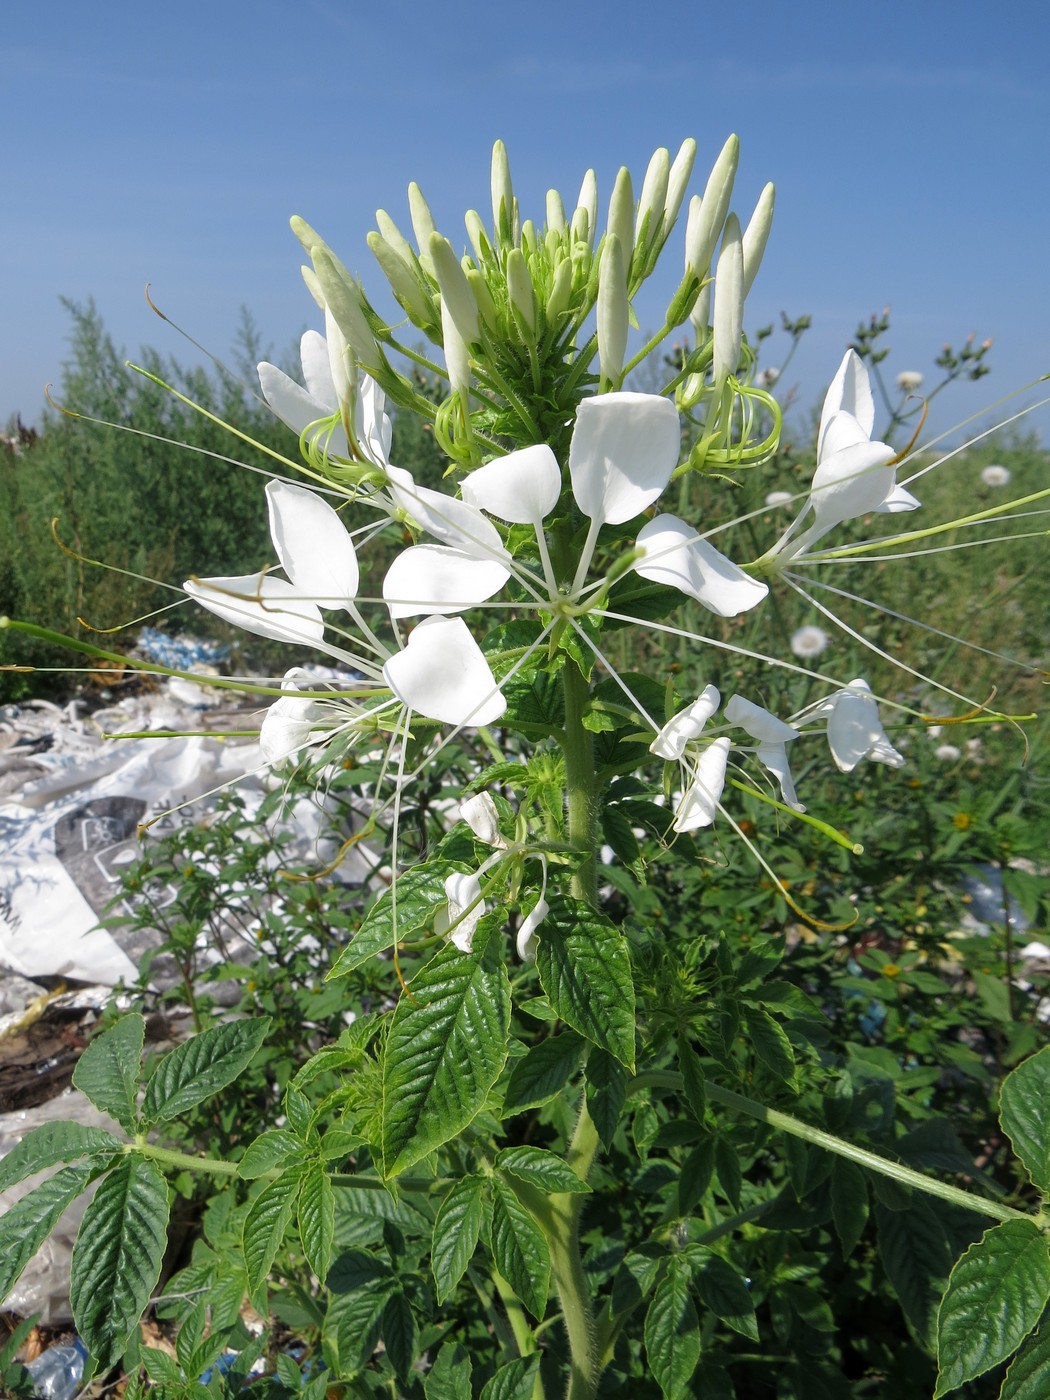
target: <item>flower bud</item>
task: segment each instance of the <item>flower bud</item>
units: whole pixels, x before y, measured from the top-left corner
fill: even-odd
[[[743,296],[748,295],[762,260],[771,226],[774,211],[775,191],[773,183],[767,183],[761,193],[753,214],[743,235]]]
[[[477,305],[480,317],[491,332],[498,335],[501,331],[499,314],[487,283],[482,273],[473,267],[464,267],[465,274]]]
[[[313,247],[324,242],[319,235],[304,219],[296,215],[289,220],[291,229],[300,242],[306,252],[310,254]]]
[[[547,192],[546,199],[546,223],[548,229],[563,235],[567,228],[566,215],[561,195],[558,191],[552,189]]]
[[[535,223],[530,219],[524,222],[521,227],[521,241],[520,245],[528,261],[533,261],[539,245]]]
[[[483,265],[490,261],[494,261],[493,251],[480,216],[475,210],[468,210],[465,215],[464,220],[467,233],[478,264]]]
[[[493,146],[491,166],[491,191],[493,222],[497,243],[512,244],[516,241],[512,236],[512,230],[515,223],[514,210],[515,203],[513,194],[508,155],[504,143],[498,139]]]
[[[633,190],[630,173],[626,167],[622,167],[618,173],[610,201],[606,235],[607,239],[614,237],[618,240],[623,261],[625,267],[629,266],[634,246],[634,226],[633,221],[634,209]]]
[[[690,203],[690,219],[686,237],[686,264],[701,279],[707,274],[712,256],[728,212],[739,156],[739,139],[733,134],[725,144],[711,172],[702,198],[697,202],[696,196]]]
[[[429,251],[429,237],[435,230],[434,222],[428,205],[419,187],[414,181],[408,185],[408,194],[411,220],[419,251],[420,263],[429,274],[433,276],[433,266]]]
[[[367,242],[390,285],[397,300],[413,322],[422,329],[433,326],[436,320],[436,309],[420,285],[411,269],[379,232],[373,231],[367,235]]]
[[[601,381],[618,388],[622,377],[627,340],[629,319],[626,260],[618,237],[611,232],[606,235],[601,256],[596,314],[598,347]]]
[[[716,385],[723,383],[727,375],[736,373],[739,363],[742,340],[743,304],[743,253],[740,226],[736,215],[730,214],[725,223],[725,232],[717,266],[715,285],[713,357],[713,378]]]
[[[535,336],[536,322],[535,299],[531,278],[523,254],[519,248],[512,248],[507,254],[505,262],[505,274],[512,313],[516,322],[524,335],[531,339]]]
[[[595,239],[597,216],[597,182],[595,173],[592,169],[587,171],[584,177],[571,225],[573,238],[584,242],[593,248]]]
[[[689,318],[694,330],[696,347],[700,348],[707,339],[711,328],[711,304],[713,283],[709,281],[703,286],[698,294]]]
[[[315,272],[311,266],[303,265],[300,270],[306,285],[315,302],[323,312],[326,308],[326,304]]]
[[[691,273],[687,272],[683,278],[670,303],[665,314],[664,323],[666,327],[676,327],[688,318],[696,302],[699,283]]]
[[[430,234],[428,246],[443,304],[451,315],[463,340],[469,344],[479,340],[478,306],[463,269],[449,241],[437,232]]]
[[[667,148],[659,148],[652,156],[645,175],[634,224],[634,237],[636,242],[640,242],[644,234],[646,248],[662,233],[664,209],[670,170],[670,156]]]
[[[671,166],[668,178],[663,219],[662,237],[667,238],[677,218],[688,182],[691,175],[697,149],[696,141],[689,137],[682,145]]]
[[[391,246],[398,255],[411,268],[417,260],[415,251],[385,210],[376,210],[376,220],[379,232],[385,242]]]
[[[364,313],[361,290],[344,266],[322,242],[311,249],[311,256],[318,282],[326,304],[356,360],[369,372],[382,373],[383,358]]]
[[[568,310],[571,298],[573,275],[573,267],[571,259],[565,257],[557,265],[545,308],[545,312],[548,322],[553,322]]]
[[[444,356],[452,390],[459,394],[465,407],[470,383],[469,355],[466,344],[449,309],[447,302],[441,297],[441,319]]]

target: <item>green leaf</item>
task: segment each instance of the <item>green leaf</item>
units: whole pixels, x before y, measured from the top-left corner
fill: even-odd
[[[293,1133],[285,1129],[271,1129],[264,1132],[250,1144],[238,1165],[239,1176],[248,1181],[265,1175],[276,1167],[284,1165],[292,1158],[302,1155],[305,1150],[303,1142]]]
[[[542,1319],[546,1306],[550,1276],[550,1258],[545,1236],[511,1188],[498,1178],[492,1180],[493,1200],[492,1223],[492,1250],[496,1266],[537,1321]]]
[[[274,1260],[292,1217],[302,1176],[302,1169],[297,1165],[285,1170],[281,1176],[268,1184],[252,1202],[244,1221],[242,1242],[248,1280],[249,1292],[253,1299],[260,1297]]]
[[[490,930],[502,917],[497,913],[482,921],[475,934],[474,952],[466,955],[449,942],[415,977],[408,994],[399,1001],[383,1049],[382,1139],[385,1176],[393,1176],[416,1162],[464,1129],[481,1109],[507,1058],[510,1020],[510,990],[505,965],[485,963],[486,922]]]
[[[412,1309],[404,1292],[398,1288],[387,1300],[382,1313],[381,1333],[387,1353],[399,1378],[404,1381],[411,1374],[416,1350],[416,1325]]]
[[[334,1191],[328,1175],[321,1163],[313,1162],[305,1169],[298,1197],[297,1210],[299,1233],[308,1264],[318,1278],[323,1279],[327,1276],[331,1261],[334,1233]]]
[[[1001,1093],[1000,1114],[1002,1125],[1008,1134],[1017,1154],[1025,1164],[1032,1182],[1045,1195],[1050,1194],[1050,1047],[1046,1047],[1022,1063],[1008,1075],[1003,1084]]]
[[[167,1181],[155,1163],[131,1153],[104,1178],[84,1214],[71,1259],[70,1301],[75,1322],[99,1372],[108,1371],[121,1357],[158,1283],[166,1245],[169,1208]]]
[[[331,1301],[326,1311],[322,1336],[323,1355],[330,1370],[342,1380],[349,1379],[366,1366],[375,1350],[381,1332],[383,1315],[387,1300],[397,1285],[392,1277],[382,1286],[336,1295]]]
[[[970,1246],[953,1270],[937,1316],[937,1350],[939,1370],[934,1400],[1005,1361],[1039,1321],[1050,1295],[1050,1239],[1032,1222],[1012,1219],[986,1231],[981,1240]]]
[[[91,1042],[77,1063],[72,1076],[73,1085],[87,1096],[96,1107],[112,1116],[129,1132],[133,1132],[137,1113],[136,1096],[143,1049],[145,1024],[143,1017],[135,1012],[121,1018],[108,1030]]]
[[[589,1112],[603,1144],[611,1148],[626,1097],[627,1074],[622,1064],[610,1054],[603,1051],[591,1052],[586,1065],[586,1100]]]
[[[700,1357],[701,1344],[698,1317],[690,1294],[688,1273],[682,1261],[672,1259],[668,1272],[658,1287],[647,1312],[644,1325],[645,1347],[650,1369],[667,1400],[677,1400],[689,1394],[690,1382]]]
[[[698,1145],[683,1162],[678,1183],[678,1213],[683,1216],[690,1214],[709,1188],[714,1173],[715,1157],[715,1139],[708,1137]]]
[[[74,1122],[56,1120],[42,1125],[28,1132],[0,1161],[0,1191],[4,1191],[13,1184],[44,1169],[58,1164],[72,1162],[105,1150],[118,1151],[124,1146],[121,1141],[101,1128],[87,1126]]]
[[[26,1266],[48,1236],[65,1210],[106,1167],[102,1165],[89,1164],[59,1170],[18,1200],[0,1216],[0,1300],[4,1299],[21,1275]]]
[[[531,1400],[540,1364],[539,1353],[528,1356],[516,1358],[498,1369],[482,1388],[479,1400]]]
[[[700,1058],[693,1046],[686,1036],[680,1033],[677,1039],[677,1056],[679,1068],[683,1076],[686,1106],[699,1124],[704,1121],[706,1102],[706,1085]]]
[[[999,1400],[1045,1400],[1050,1393],[1050,1321],[1044,1321],[1040,1327],[1027,1338],[1009,1368],[1001,1390]]]
[[[332,1292],[339,1295],[361,1291],[371,1292],[389,1290],[397,1286],[396,1277],[387,1263],[365,1249],[352,1248],[340,1252],[327,1275],[326,1286]]]
[[[449,1340],[443,1344],[424,1380],[425,1400],[467,1400],[472,1394],[472,1365],[470,1356],[461,1343]]]
[[[620,930],[585,902],[559,897],[552,900],[550,911],[543,923],[537,950],[537,971],[545,993],[560,1017],[587,1039],[633,1070],[635,1049],[635,1001],[628,942]]]
[[[687,1248],[684,1253],[701,1301],[734,1330],[757,1343],[759,1336],[753,1300],[739,1272],[713,1251],[704,1247]]]
[[[434,1221],[431,1254],[431,1267],[435,1281],[437,1302],[443,1303],[452,1293],[466,1269],[475,1251],[483,1219],[482,1178],[472,1176],[463,1178],[454,1184],[443,1199]]]
[[[578,1068],[585,1042],[573,1031],[567,1030],[540,1042],[514,1063],[509,1076],[502,1112],[505,1118],[550,1101],[560,1093]]]
[[[591,1189],[562,1158],[551,1152],[537,1147],[523,1145],[499,1151],[495,1159],[496,1168],[536,1187],[547,1194],[564,1193],[586,1193]]]
[[[908,1321],[924,1345],[932,1349],[935,1332],[936,1309],[948,1278],[954,1257],[953,1245],[946,1225],[937,1208],[922,1197],[916,1197],[907,1209],[891,1209],[876,1199],[875,1215],[878,1231],[878,1256]]]
[[[210,1097],[234,1081],[256,1054],[270,1027],[270,1018],[263,1017],[228,1022],[206,1030],[180,1045],[159,1061],[147,1084],[143,1107],[143,1117],[147,1126],[168,1121]]]
[[[868,1190],[866,1175],[856,1164],[844,1158],[836,1156],[833,1160],[831,1174],[831,1201],[833,1222],[841,1244],[843,1258],[848,1259],[863,1234],[868,1216]]]
[[[614,1317],[632,1309],[640,1304],[653,1288],[665,1256],[663,1251],[651,1246],[643,1246],[642,1250],[629,1252],[621,1262],[614,1276],[610,1307]]]
[[[791,1086],[796,1083],[796,1067],[793,1049],[784,1029],[773,1017],[761,1009],[747,1007],[744,1012],[744,1021],[747,1037],[758,1061],[777,1078]]]
[[[357,933],[326,975],[326,981],[343,976],[416,931],[431,926],[438,908],[448,902],[443,883],[453,867],[446,862],[432,861],[415,866],[397,877],[396,888],[389,890],[379,898],[365,917]]]

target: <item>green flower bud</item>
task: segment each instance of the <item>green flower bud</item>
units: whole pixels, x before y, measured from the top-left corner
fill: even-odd
[[[629,325],[629,311],[626,261],[622,246],[616,234],[609,232],[604,240],[601,258],[596,313],[598,347],[601,381],[618,389],[622,377]]]
[[[429,296],[425,293],[412,269],[378,231],[372,231],[367,236],[367,242],[389,283],[396,299],[414,323],[422,330],[436,326],[437,310]]]
[[[735,214],[730,214],[725,223],[725,232],[718,260],[715,281],[713,360],[712,372],[715,385],[720,386],[728,375],[736,373],[739,363],[742,340],[744,295],[743,288],[744,277],[742,239],[739,221]]]
[[[535,257],[538,246],[538,240],[536,228],[532,220],[526,220],[521,227],[521,246],[526,255],[527,261],[531,262]]]
[[[472,343],[479,339],[478,306],[463,269],[449,241],[437,232],[433,232],[430,236],[428,245],[443,303],[447,308],[465,342]]]
[[[597,214],[597,182],[595,173],[592,168],[586,172],[582,183],[577,205],[571,224],[571,229],[574,240],[579,239],[593,248],[596,234]]]
[[[453,391],[459,393],[465,405],[470,383],[469,352],[448,305],[442,295],[440,302],[443,347],[448,374]]]
[[[752,286],[763,256],[770,230],[774,211],[775,191],[772,183],[767,183],[762,191],[751,219],[743,235],[743,289],[745,298]]]
[[[567,219],[561,195],[558,191],[552,189],[547,192],[546,199],[546,220],[547,228],[560,234],[564,234],[567,229]]]
[[[711,305],[713,282],[709,281],[701,287],[689,316],[690,321],[694,329],[696,343],[696,347],[700,348],[708,338],[710,333]]]
[[[464,219],[467,234],[474,252],[477,263],[483,266],[487,263],[495,261],[493,250],[482,220],[477,211],[471,209],[466,212]]]
[[[668,327],[678,326],[688,318],[697,298],[700,283],[690,272],[686,272],[665,313],[664,323]]]
[[[290,227],[308,255],[311,254],[312,248],[323,242],[319,234],[300,216],[291,216]]]
[[[497,336],[502,333],[498,311],[485,277],[477,268],[464,266],[464,270],[468,283],[476,301],[480,317],[491,332]]]
[[[434,222],[428,205],[419,187],[414,181],[408,185],[408,194],[411,220],[419,251],[420,262],[429,275],[433,275],[433,266],[429,251],[429,237],[435,230]]]
[[[654,241],[662,232],[664,210],[670,171],[670,156],[667,148],[659,148],[652,156],[644,178],[634,226],[635,243],[641,241],[643,226],[647,229],[646,243]]]
[[[573,265],[571,259],[565,257],[557,264],[550,292],[546,302],[545,311],[548,322],[553,322],[564,314],[570,306],[573,278]]]
[[[665,240],[668,236],[678,216],[692,170],[698,145],[694,139],[688,138],[682,145],[671,166],[668,178],[664,210],[662,236]]]
[[[344,266],[323,242],[312,248],[310,254],[324,300],[356,359],[367,371],[377,375],[383,371],[383,358],[365,315],[361,289]]]
[[[629,266],[634,246],[634,207],[633,190],[630,173],[626,167],[622,167],[618,173],[610,201],[607,228],[607,237],[616,237],[625,266]]]
[[[411,269],[418,261],[415,251],[386,211],[381,209],[376,211],[376,219],[379,232],[383,239]]]
[[[524,256],[519,248],[513,248],[507,253],[505,265],[506,279],[512,314],[523,334],[530,340],[534,340],[536,325],[535,298],[532,282]]]
[[[303,265],[300,270],[308,290],[319,308],[324,312],[325,304],[323,293],[313,268],[307,265]]]
[[[493,147],[491,165],[491,194],[493,218],[493,225],[498,243],[509,243],[514,241],[511,236],[514,219],[514,198],[508,157],[506,147],[502,141],[497,140]]]
[[[733,134],[725,144],[711,172],[702,199],[691,199],[686,238],[686,266],[701,280],[708,272],[712,256],[728,212],[739,156],[739,139]]]

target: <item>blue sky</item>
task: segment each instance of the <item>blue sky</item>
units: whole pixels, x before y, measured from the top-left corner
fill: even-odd
[[[391,0],[370,7],[352,0],[185,0],[179,5],[7,0],[0,110],[7,194],[0,208],[0,423],[16,410],[38,420],[44,382],[60,379],[68,322],[57,298],[95,299],[112,336],[132,354],[143,342],[188,358],[187,348],[147,310],[141,290],[148,280],[162,308],[220,355],[229,351],[243,304],[276,350],[285,350],[313,318],[287,216],[303,214],[376,292],[381,282],[364,239],[380,206],[408,230],[406,183],[419,181],[444,232],[463,242],[462,211],[473,204],[488,218],[488,158],[494,138],[505,139],[523,212],[542,218],[544,190],[554,184],[573,202],[585,168],[595,166],[603,202],[622,163],[640,180],[653,148],[698,139],[697,189],[729,131],[743,141],[735,205],[745,221],[765,180],[777,183],[777,212],[770,247],[747,309],[750,328],[808,311],[815,323],[789,375],[806,407],[819,399],[859,319],[890,304],[894,326],[888,370],[921,369],[930,383],[942,341],[994,337],[991,377],[947,393],[935,421],[943,427],[1050,369],[1047,232],[1050,227],[1050,24],[1043,2],[991,7],[964,0],[718,4],[636,5],[546,0],[512,7]],[[679,234],[668,251],[667,291],[680,271]],[[662,297],[638,308],[643,327],[655,324]],[[765,359],[775,365],[784,345],[776,338]],[[1048,436],[1048,408],[1032,418]]]

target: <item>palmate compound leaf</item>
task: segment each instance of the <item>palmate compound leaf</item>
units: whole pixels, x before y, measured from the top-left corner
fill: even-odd
[[[1044,1195],[1050,1195],[1050,1046],[1024,1061],[1006,1077],[1001,1090],[1000,1115],[1002,1125],[1008,1134],[1017,1154],[1023,1161],[1033,1183]]]
[[[953,1270],[937,1317],[937,1349],[939,1368],[935,1400],[1006,1360],[1038,1323],[1050,1296],[1050,1238],[1032,1222],[1013,1219],[990,1229],[962,1255]]]
[[[437,911],[446,901],[444,881],[454,868],[445,861],[430,861],[411,868],[398,876],[396,885],[382,895],[367,913],[359,929],[326,975],[326,981],[346,975],[399,941],[432,924]]]
[[[485,957],[490,938],[498,932],[502,916],[496,912],[478,923],[472,953],[464,953],[448,942],[412,980],[409,993],[398,1002],[383,1049],[382,1149],[384,1174],[389,1177],[406,1169],[464,1129],[481,1109],[507,1058],[510,1021],[510,988],[503,960]]]
[[[550,911],[541,926],[537,952],[537,969],[542,987],[558,1016],[593,1044],[607,1052],[633,1071],[635,1047],[635,1000],[629,950],[625,936],[615,925],[585,902],[559,897],[550,900]]]
[[[139,1013],[129,1013],[118,1020],[106,1031],[92,1040],[77,1063],[72,1076],[73,1085],[87,1096],[96,1107],[115,1118],[129,1133],[133,1131],[137,1112],[136,1097],[144,1041],[145,1021]]]
[[[169,1204],[167,1182],[156,1164],[138,1155],[129,1153],[103,1180],[85,1213],[72,1254],[70,1299],[75,1322],[99,1372],[105,1372],[119,1360],[159,1281],[167,1239]]]
[[[198,1104],[233,1082],[258,1051],[271,1024],[269,1017],[230,1021],[206,1030],[180,1045],[159,1061],[147,1085],[143,1105],[143,1117],[147,1125],[168,1121]]]

